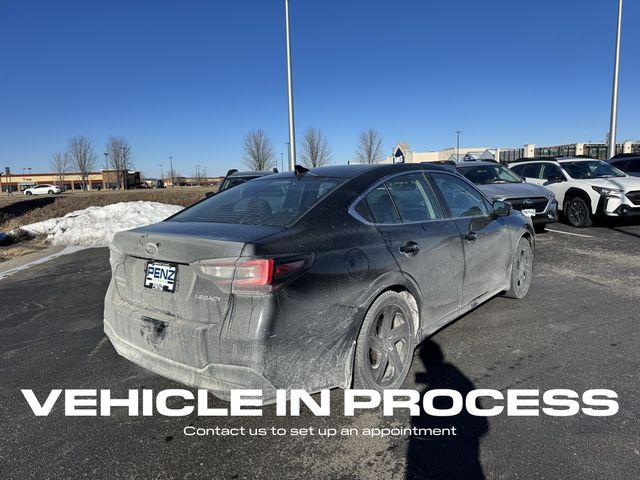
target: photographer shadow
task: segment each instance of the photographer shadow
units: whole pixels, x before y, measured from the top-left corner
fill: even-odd
[[[427,415],[422,409],[420,417],[412,417],[412,427],[455,430],[456,435],[415,435],[410,438],[407,456],[406,479],[460,479],[473,480],[485,478],[479,458],[479,447],[480,439],[488,430],[488,423],[485,417],[471,416],[464,407],[460,414],[447,417],[436,417]],[[416,374],[416,383],[425,385],[425,389],[421,392],[422,396],[426,390],[441,389],[457,390],[465,398],[468,392],[475,389],[473,383],[457,368],[453,364],[446,362],[439,346],[431,340],[427,340],[422,345],[419,352],[425,371]],[[441,409],[451,408],[451,399],[439,397],[434,400],[434,407]]]

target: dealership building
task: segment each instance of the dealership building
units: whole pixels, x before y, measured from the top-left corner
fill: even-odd
[[[521,148],[473,147],[452,147],[437,151],[413,151],[407,143],[398,143],[394,148],[392,154],[380,163],[413,163],[443,161],[462,161],[485,160],[499,161],[505,163],[519,158],[544,157],[562,157],[583,156],[600,159],[607,159],[608,144],[596,143],[578,143],[539,147],[533,144],[526,144]],[[616,145],[616,154],[629,153],[640,153],[640,142],[625,141]]]

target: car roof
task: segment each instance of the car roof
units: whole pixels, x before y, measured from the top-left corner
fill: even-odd
[[[266,170],[268,171],[249,171],[235,172],[228,175],[228,177],[249,177],[247,176],[256,177],[270,175],[276,173],[271,170]]]
[[[423,170],[443,172],[451,172],[451,169],[441,165],[432,165],[428,163],[402,163],[390,164],[365,164],[337,165],[318,167],[309,169],[309,173],[322,177],[341,178],[352,178],[358,176],[359,174],[376,170],[380,171],[381,175],[386,175],[398,172],[408,171]],[[288,171],[273,175],[278,178],[289,177],[296,175],[293,171]]]
[[[633,158],[640,158],[640,152],[634,152],[636,153],[631,152],[633,153],[623,153],[614,155],[610,160],[624,159]]]
[[[571,163],[577,162],[598,161],[599,161],[599,159],[584,157],[567,157],[565,158],[557,159],[558,163],[562,163],[573,162]]]
[[[478,166],[494,166],[501,165],[501,164],[491,161],[469,161],[467,162],[461,162],[455,165],[457,169],[458,168],[471,167]]]

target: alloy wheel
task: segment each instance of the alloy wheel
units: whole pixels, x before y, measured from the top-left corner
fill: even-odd
[[[390,385],[404,372],[406,364],[411,361],[412,352],[410,351],[411,339],[411,328],[405,315],[397,305],[389,305],[381,310],[369,333],[368,342],[369,370],[374,381],[382,387]]]

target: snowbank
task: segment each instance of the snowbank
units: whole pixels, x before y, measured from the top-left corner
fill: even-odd
[[[21,227],[25,231],[32,234],[46,234],[49,241],[54,245],[107,246],[112,240],[115,233],[119,231],[127,230],[161,221],[183,209],[183,207],[155,202],[141,201],[123,202],[100,207],[93,207],[69,213],[62,217],[51,219]]]

